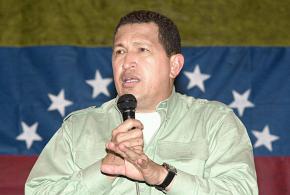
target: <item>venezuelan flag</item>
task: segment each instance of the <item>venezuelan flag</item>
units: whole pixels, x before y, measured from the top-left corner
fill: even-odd
[[[99,0],[68,1],[2,0],[0,4],[0,171],[0,194],[23,194],[24,183],[38,155],[60,125],[64,117],[72,111],[90,106],[99,105],[114,97],[116,93],[112,79],[111,58],[111,48],[114,27],[121,16],[133,10],[146,9],[161,12],[175,21],[181,32],[183,49],[186,61],[183,69],[176,81],[176,90],[194,97],[220,101],[232,107],[246,126],[253,145],[260,195],[290,194],[290,124],[289,120],[290,112],[290,32],[289,20],[290,16],[290,5],[287,0],[274,1],[266,0],[261,1],[241,0],[234,1],[222,0],[212,1],[208,0],[198,1],[173,1],[152,0],[143,2],[135,1],[111,1]]]

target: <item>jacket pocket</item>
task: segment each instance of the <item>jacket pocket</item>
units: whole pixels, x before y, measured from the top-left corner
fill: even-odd
[[[208,153],[208,145],[205,139],[199,139],[197,140],[193,140],[187,143],[181,142],[163,141],[159,141],[157,147],[157,154],[161,161],[166,162],[173,165],[178,169],[193,175],[197,175],[202,176],[204,175],[204,169],[205,163],[208,158],[209,154]]]

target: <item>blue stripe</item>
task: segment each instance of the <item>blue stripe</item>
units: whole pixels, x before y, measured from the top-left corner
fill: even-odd
[[[0,154],[22,154],[26,155],[39,154],[42,149],[50,138],[59,127],[63,119],[58,111],[48,111],[51,101],[47,94],[57,95],[63,88],[65,92],[65,98],[73,102],[71,106],[66,107],[65,111],[66,115],[72,111],[94,105],[99,105],[116,96],[113,81],[108,87],[111,97],[102,94],[92,99],[92,88],[85,82],[94,78],[97,69],[103,78],[112,78],[111,59],[111,48],[92,48],[61,46],[45,46],[43,47],[26,47],[18,48],[0,47]],[[254,149],[255,155],[290,156],[290,129],[289,125],[290,107],[290,48],[286,47],[185,47],[182,51],[185,56],[185,65],[180,75],[176,81],[176,87],[177,91],[199,98],[205,98],[211,100],[217,100],[229,105],[234,101],[232,92],[234,90],[241,94],[250,89],[249,101],[253,103],[254,107],[245,109],[241,117],[235,107],[234,110],[246,126],[253,145],[257,142],[257,138],[253,135],[253,130],[262,131],[265,126],[269,126],[271,134],[279,136],[278,140],[272,142],[272,152],[263,145]],[[24,141],[15,140],[22,132],[21,120],[30,126],[37,122],[38,124],[37,133],[42,137],[43,141],[35,141],[28,150]],[[187,88],[189,81],[184,72],[192,72],[199,65],[202,74],[207,74],[211,77],[204,82],[205,92],[196,86],[190,89]]]

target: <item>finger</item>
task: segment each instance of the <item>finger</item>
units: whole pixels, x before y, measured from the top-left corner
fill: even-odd
[[[123,149],[125,145],[127,148],[126,144],[123,144],[117,145],[113,142],[108,142],[105,146],[108,151],[109,152],[116,153],[123,157],[124,157],[124,154],[120,148],[120,145]],[[144,153],[143,150],[143,146],[139,145],[135,146],[130,147],[138,154],[140,154]]]
[[[143,152],[140,154],[135,151],[132,149],[125,146],[121,147],[120,146],[120,150],[124,153],[125,156],[123,157],[130,162],[135,164],[138,165],[137,162],[138,159],[144,159],[144,156],[146,159],[146,157]]]
[[[144,128],[142,123],[138,120],[134,119],[127,119],[127,120],[120,124],[117,128],[113,130],[112,135],[112,137],[114,137],[119,133],[124,132],[128,132],[128,131],[133,129],[135,128],[143,130],[142,129]]]
[[[110,151],[124,158],[125,158],[126,155],[125,155],[123,151],[121,151],[119,147],[114,143],[112,142],[110,142],[106,144],[106,148]]]
[[[135,152],[139,154],[143,154],[144,153],[143,148],[145,147],[141,146],[134,146],[136,147],[131,147],[131,149],[135,151]]]
[[[144,143],[143,138],[133,138],[135,139],[130,139],[122,142],[117,145],[120,147],[121,147],[125,146],[129,148],[139,149],[143,149]],[[136,147],[139,146],[141,147]]]
[[[112,140],[113,141],[117,143],[118,144],[120,144],[122,142],[131,140],[136,139],[142,139],[143,141],[143,133],[141,129],[133,129],[133,130],[126,132],[117,134]]]
[[[144,129],[142,128],[144,128],[142,123],[140,123],[142,122],[136,119],[127,119],[127,120],[122,123],[127,127],[125,128],[128,128],[130,130],[134,128]]]

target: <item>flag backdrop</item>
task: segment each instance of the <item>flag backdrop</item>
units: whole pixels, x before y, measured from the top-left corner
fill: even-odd
[[[85,9],[78,3],[65,4],[60,2],[57,9],[53,3],[42,3],[15,0],[10,3],[0,3],[0,10],[10,10],[1,13],[0,40],[0,190],[0,194],[23,194],[24,183],[37,157],[45,145],[60,126],[64,117],[72,111],[92,106],[98,106],[116,96],[112,78],[111,59],[111,47],[102,45],[110,45],[113,26],[117,21],[113,16],[101,21],[103,10],[108,14],[115,10],[118,18],[129,9],[114,7],[115,3],[84,1]],[[185,57],[185,65],[176,81],[176,91],[198,98],[221,101],[233,109],[246,126],[253,145],[260,193],[262,195],[290,194],[290,127],[289,123],[290,109],[290,48],[286,46],[276,46],[289,43],[289,35],[285,29],[285,20],[278,20],[274,22],[268,14],[261,14],[261,11],[279,10],[279,14],[287,15],[288,4],[275,5],[265,0],[265,4],[253,3],[248,7],[241,3],[231,3],[219,0],[212,4],[207,1],[186,5],[183,1],[177,5],[172,1],[165,5],[158,1],[151,1],[143,7],[136,4],[128,5],[132,9],[147,8],[164,5],[165,9],[160,11],[171,16],[178,23],[185,41],[182,51]],[[237,20],[229,20],[233,15],[238,16]],[[232,9],[223,9],[223,6],[231,6]],[[171,10],[172,5],[179,9]],[[254,21],[254,25],[247,22]],[[264,19],[257,17],[263,15]],[[206,29],[203,20],[207,24]],[[103,30],[109,28],[108,32]],[[229,45],[240,45],[234,47]]]

